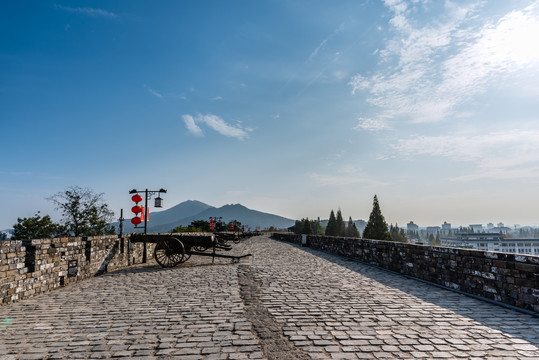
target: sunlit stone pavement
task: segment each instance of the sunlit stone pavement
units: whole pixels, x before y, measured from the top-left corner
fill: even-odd
[[[250,239],[234,245],[233,254],[253,253],[252,257],[233,263],[227,259],[218,259],[212,266],[211,258],[193,257],[182,266],[166,270],[151,264],[107,274],[0,308],[0,359],[102,359],[117,358],[152,359],[309,359],[447,358],[484,359],[539,359],[539,318],[448,291],[343,258],[272,240],[265,236]]]

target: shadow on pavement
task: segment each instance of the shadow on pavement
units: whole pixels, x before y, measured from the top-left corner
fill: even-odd
[[[479,299],[412,278],[353,259],[347,258],[317,250],[302,247],[298,245],[290,244],[290,245],[362,275],[388,287],[399,290],[405,293],[474,321],[493,330],[502,332],[526,341],[539,347],[539,318],[525,313]]]

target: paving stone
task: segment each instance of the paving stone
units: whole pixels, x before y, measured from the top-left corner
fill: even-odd
[[[210,259],[193,256],[188,262],[175,268],[162,269],[152,264],[142,265],[96,277],[15,303],[0,307],[0,319],[12,318],[10,327],[0,328],[0,359],[103,359],[120,358],[146,360],[161,359],[270,359],[273,353],[264,353],[262,344],[269,339],[253,331],[253,315],[246,316],[247,301],[240,291],[239,276],[246,267],[259,288],[256,301],[272,321],[284,341],[298,351],[293,357],[281,356],[276,359],[401,359],[416,358],[539,359],[539,319],[534,317],[438,288],[337,256],[272,240],[267,237],[257,237],[232,246],[235,254],[252,253],[252,257],[233,265],[228,259],[217,259],[213,266]]]

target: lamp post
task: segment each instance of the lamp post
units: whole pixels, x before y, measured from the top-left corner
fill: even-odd
[[[147,234],[148,212],[148,201],[153,195],[158,194],[158,196],[155,200],[154,207],[161,208],[163,204],[163,200],[160,196],[161,193],[167,193],[167,190],[162,188],[158,190],[152,190],[144,189],[145,196],[144,217],[144,234]],[[147,248],[146,241],[144,241],[143,259],[143,263],[147,263]],[[129,190],[129,194],[135,194],[143,191],[138,190],[134,189],[130,191]]]

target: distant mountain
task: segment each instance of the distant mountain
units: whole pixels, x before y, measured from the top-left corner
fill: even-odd
[[[182,219],[204,211],[213,207],[207,204],[194,200],[188,200],[164,211],[157,212],[153,212],[153,208],[150,208],[150,212],[149,216],[148,229],[150,228],[150,225],[159,225],[177,222],[178,219]],[[129,208],[124,214],[124,218],[127,220],[123,222],[124,229],[124,233],[129,233],[134,231],[134,226],[130,221],[133,214]],[[119,230],[119,221],[112,224]]]
[[[244,225],[248,226],[251,230],[268,228],[272,226],[276,228],[286,228],[294,225],[294,220],[288,219],[280,216],[249,209],[241,204],[225,205],[219,208],[216,208],[198,201],[186,201],[164,211],[150,213],[148,227],[148,232],[154,233],[163,232],[169,232],[174,228],[180,225],[187,226],[193,221],[198,220],[204,220],[208,221],[210,217],[222,217],[222,221],[226,223],[234,220],[238,220]],[[130,223],[131,213],[123,214],[126,219],[124,223],[124,233],[129,233],[134,231],[134,226]],[[115,223],[116,227],[119,224]]]

